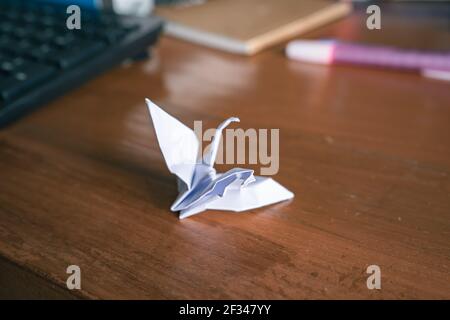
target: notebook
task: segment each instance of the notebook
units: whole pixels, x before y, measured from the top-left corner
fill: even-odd
[[[270,46],[319,27],[336,19],[343,17],[351,11],[351,3],[325,0],[209,0],[202,4],[186,6],[158,6],[155,13],[166,20],[166,34],[199,44],[239,54],[251,55]]]

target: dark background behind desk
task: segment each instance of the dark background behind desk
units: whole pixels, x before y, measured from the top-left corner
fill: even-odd
[[[250,58],[227,54],[164,37],[151,60],[113,70],[28,116],[0,133],[0,297],[120,298],[450,298],[449,276],[450,272],[450,92],[448,83],[426,79],[414,74],[353,67],[319,67],[286,60],[281,45]],[[191,127],[194,120],[204,120],[204,128],[214,127],[227,116],[240,116],[242,128],[280,128],[280,172],[275,178],[297,195],[292,201],[241,214],[210,211],[182,221],[168,209],[177,194],[173,176],[167,171],[157,144],[143,98],[150,97]],[[401,45],[406,47],[447,49],[450,44],[448,25],[436,20],[414,20],[386,15],[382,31],[367,31],[363,13],[353,16],[308,35]],[[80,265],[82,272],[82,290],[66,290],[66,267],[72,264]],[[382,290],[368,290],[366,268],[372,264],[380,265],[382,272]]]

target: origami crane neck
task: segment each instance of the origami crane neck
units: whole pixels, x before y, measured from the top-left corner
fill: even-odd
[[[222,131],[232,122],[240,122],[240,119],[236,117],[231,117],[221,123],[216,130],[215,134],[212,140],[211,145],[209,152],[205,155],[203,162],[208,166],[212,168],[214,164],[220,144],[220,140],[222,136]]]

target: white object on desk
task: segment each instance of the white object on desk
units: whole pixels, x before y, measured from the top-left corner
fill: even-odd
[[[115,12],[119,14],[130,15],[142,16],[146,16],[150,14],[154,7],[154,0],[112,0],[112,7]]]
[[[224,121],[217,129],[209,151],[201,161],[197,161],[200,143],[192,130],[170,115],[148,99],[145,100],[147,104],[159,144],[169,171],[178,177],[178,187],[179,195],[171,207],[171,211],[180,211],[179,219],[182,219],[208,209],[242,211],[257,208],[293,198],[294,194],[275,181],[271,178],[254,176],[251,169],[234,168],[222,174],[218,174],[214,168],[214,163],[223,129],[232,122],[239,122],[238,118],[233,117]]]

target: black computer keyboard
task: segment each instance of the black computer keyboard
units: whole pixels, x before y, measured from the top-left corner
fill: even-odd
[[[56,4],[41,3],[32,1],[0,0],[0,128],[35,107],[43,104],[53,98],[78,85],[95,75],[126,59],[143,53],[156,41],[161,29],[161,20],[155,17],[140,18],[127,16],[119,16],[109,12],[102,12],[81,8],[81,29],[68,30],[65,22],[69,16],[66,12],[67,7]]]

